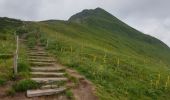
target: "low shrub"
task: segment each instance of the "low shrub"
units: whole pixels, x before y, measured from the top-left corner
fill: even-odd
[[[28,41],[27,45],[29,46],[27,47],[33,48],[34,47],[36,43],[36,39],[34,38],[29,38]]]
[[[14,90],[17,92],[23,92],[29,89],[35,89],[39,87],[41,87],[39,86],[41,85],[36,82],[32,80],[26,79],[22,80],[21,80],[13,86]]]
[[[66,96],[71,100],[75,100],[75,99],[72,92],[69,90],[66,91]]]
[[[0,33],[0,40],[7,40],[7,36],[4,34]]]
[[[26,62],[20,61],[18,64],[18,71],[21,72],[29,72],[29,66]]]
[[[164,92],[160,89],[148,89],[145,94],[155,100],[159,97],[157,96],[159,96]]]
[[[4,84],[6,81],[5,80],[0,78],[0,86]]]
[[[28,63],[24,61],[19,61],[18,66],[18,70],[19,74],[17,74],[23,78],[29,78],[30,76],[30,71],[29,73],[30,69]]]
[[[13,57],[13,55],[11,54],[0,54],[0,59],[9,59]]]

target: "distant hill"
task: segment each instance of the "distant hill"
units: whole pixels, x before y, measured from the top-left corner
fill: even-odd
[[[8,33],[10,31],[14,30],[18,27],[19,27],[24,23],[22,21],[10,18],[4,17],[0,17],[0,33]]]

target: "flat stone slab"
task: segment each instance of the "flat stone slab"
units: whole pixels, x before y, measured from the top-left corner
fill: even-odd
[[[29,64],[37,66],[51,66],[55,64],[53,63],[41,62],[32,62]]]
[[[48,54],[44,51],[27,51],[28,54],[36,54],[34,53],[41,54]]]
[[[47,54],[42,54],[36,53],[32,53],[28,55],[33,56],[50,56]]]
[[[51,72],[31,72],[31,75],[36,76],[46,76],[51,77],[49,76],[53,77],[51,76],[56,77],[57,77],[65,75],[65,73]]]
[[[43,50],[44,52],[44,49],[35,47],[36,48],[31,48],[28,50],[38,50],[36,51],[40,50]]]
[[[46,89],[32,90],[27,90],[27,97],[33,97],[44,96],[57,94],[65,91],[67,89],[65,88],[58,88],[56,89]]]
[[[57,85],[45,85],[40,88],[42,89],[52,89],[59,88],[59,86]]]
[[[67,81],[69,79],[62,77],[64,78],[31,78],[31,80],[33,80],[39,83],[50,83],[60,81]]]
[[[64,68],[54,67],[31,67],[31,70],[34,72],[39,72],[37,71],[42,72],[51,72],[64,71],[65,69]]]
[[[36,62],[55,62],[55,60],[49,59],[28,59],[29,61]]]
[[[52,57],[46,56],[29,56],[30,59],[48,59],[48,60],[52,59]]]

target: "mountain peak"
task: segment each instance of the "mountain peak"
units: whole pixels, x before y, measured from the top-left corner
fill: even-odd
[[[69,18],[69,21],[80,23],[84,20],[92,17],[94,18],[95,16],[96,18],[99,17],[97,18],[110,19],[112,18],[115,17],[103,9],[99,7],[95,9],[86,9],[81,12],[74,15]]]
[[[98,7],[93,10],[97,11],[105,11],[105,10],[99,7]]]

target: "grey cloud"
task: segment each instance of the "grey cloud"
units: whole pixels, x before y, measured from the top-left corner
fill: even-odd
[[[143,0],[139,1],[135,0],[137,1],[130,4],[128,4],[120,10],[120,13],[125,16],[133,14],[134,15],[136,15],[142,17],[146,17],[161,18],[167,18],[165,17],[170,16],[169,9],[168,11],[170,2],[169,0]],[[134,0],[130,0],[132,1]]]
[[[34,3],[33,0],[1,0],[0,5],[0,16],[6,16],[10,17],[23,19],[26,20],[32,19],[32,20],[36,19],[37,15],[38,15],[39,5],[40,3],[41,5],[41,0],[34,0]]]

